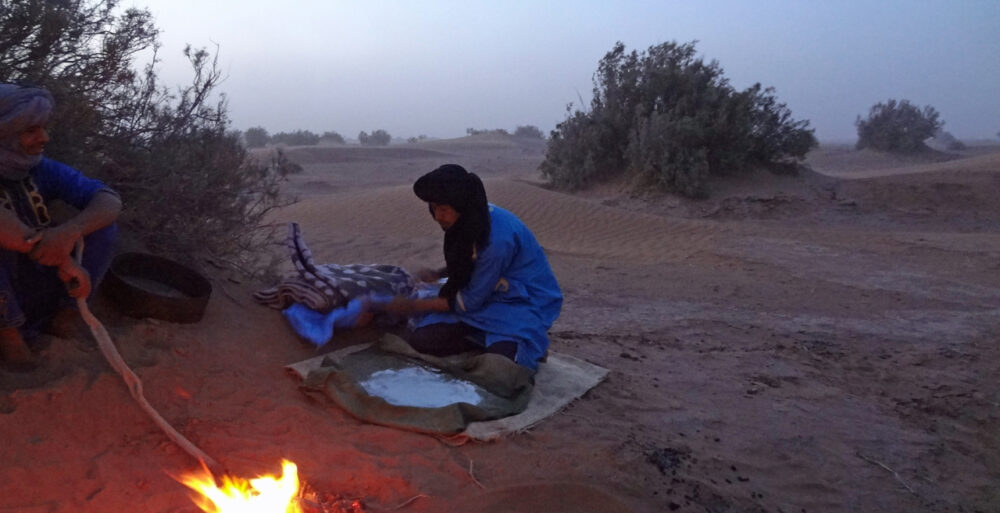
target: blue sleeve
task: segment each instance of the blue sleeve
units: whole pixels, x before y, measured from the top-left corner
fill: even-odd
[[[503,273],[510,265],[513,260],[516,250],[515,242],[508,238],[494,239],[488,247],[477,259],[469,284],[456,294],[455,307],[456,312],[476,311],[482,308],[494,291]]]
[[[72,167],[50,159],[45,158],[38,166],[34,177],[40,193],[46,199],[59,199],[81,210],[86,207],[98,192],[105,191],[117,194],[100,181],[87,177]]]

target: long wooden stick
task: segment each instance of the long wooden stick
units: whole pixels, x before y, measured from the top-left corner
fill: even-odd
[[[226,473],[223,467],[214,459],[210,457],[169,424],[149,403],[143,395],[143,386],[141,381],[124,361],[103,325],[91,312],[86,302],[86,298],[77,298],[78,309],[84,321],[88,326],[106,360],[111,366],[124,380],[132,396],[158,427],[175,443],[190,455],[197,459],[216,476],[220,476]],[[77,260],[80,261],[83,253],[83,244],[82,239],[77,245]]]

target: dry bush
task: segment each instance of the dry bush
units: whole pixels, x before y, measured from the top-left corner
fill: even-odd
[[[870,148],[876,150],[888,152],[908,153],[926,150],[925,140],[934,136],[943,125],[936,110],[929,105],[921,109],[904,99],[898,102],[892,98],[885,103],[879,103],[871,107],[868,117],[863,120],[859,115],[856,120],[858,139],[856,146],[859,149]]]
[[[729,85],[717,63],[696,58],[694,43],[680,44],[671,42],[651,47],[644,53],[628,52],[620,42],[600,61],[594,80],[594,96],[588,111],[573,111],[571,104],[567,109],[567,118],[551,133],[541,170],[556,186],[573,189],[626,173],[635,177],[637,183],[696,197],[707,195],[709,177],[745,172],[757,166],[779,171],[795,170],[806,154],[817,142],[807,122],[793,120],[787,107],[775,99],[772,89],[755,85],[743,91],[737,91]]]
[[[194,72],[191,84],[177,89],[159,85],[157,74],[158,32],[147,9],[119,9],[116,0],[85,0],[66,2],[39,0],[0,0],[0,81],[27,81],[47,87],[56,98],[48,154],[108,183],[121,192],[126,208],[121,221],[123,237],[156,252],[187,260],[200,256],[228,263],[250,274],[260,267],[258,252],[270,242],[266,213],[286,202],[280,195],[278,185],[290,167],[280,154],[265,163],[251,159],[236,133],[230,131],[226,98],[214,92],[221,78],[215,59],[205,50],[184,49]],[[137,70],[134,57],[150,49],[153,57],[149,65]]]

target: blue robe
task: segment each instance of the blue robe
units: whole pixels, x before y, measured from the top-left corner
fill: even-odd
[[[452,312],[432,313],[414,321],[417,328],[431,324],[462,322],[484,331],[486,347],[500,341],[514,341],[518,345],[516,360],[518,364],[531,369],[536,369],[549,344],[547,332],[561,312],[562,294],[542,248],[528,228],[513,213],[491,204],[489,208],[491,224],[490,242],[487,248],[474,257],[475,261],[473,272],[467,286],[457,293]]]
[[[21,327],[29,339],[61,306],[73,306],[76,302],[68,296],[55,268],[37,264],[26,255],[0,248],[0,328]],[[10,210],[27,226],[39,229],[52,225],[47,211],[49,202],[58,199],[82,211],[98,193],[117,194],[99,181],[85,176],[72,167],[44,157],[40,163],[32,168],[25,179],[16,181],[0,180],[0,208]],[[111,261],[117,230],[115,223],[84,236],[85,247],[82,264],[91,277],[92,291],[96,289]]]

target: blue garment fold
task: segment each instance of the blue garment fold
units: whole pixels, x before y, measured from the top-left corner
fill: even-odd
[[[294,303],[282,312],[296,333],[316,346],[321,347],[331,340],[336,328],[350,328],[356,326],[363,307],[363,300],[356,297],[343,307],[334,309],[328,313],[319,312],[299,303]]]

